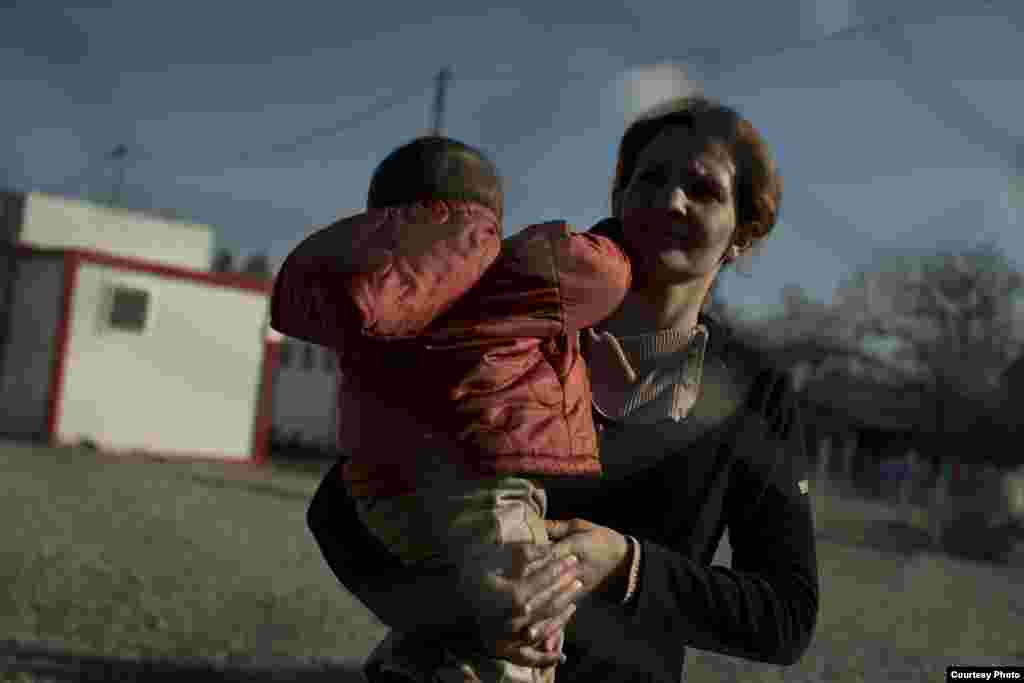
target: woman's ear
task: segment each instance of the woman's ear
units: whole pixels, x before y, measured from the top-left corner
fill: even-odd
[[[723,263],[729,263],[740,275],[749,276],[752,260],[762,245],[764,240],[763,236],[758,238],[756,230],[758,226],[743,226],[748,229],[741,232],[742,237],[734,240],[732,244],[727,248],[723,257]]]
[[[722,255],[722,264],[730,264],[735,261],[741,252],[741,249],[735,244],[730,244]]]
[[[743,225],[739,225],[734,232],[730,245],[726,249],[722,257],[722,262],[726,264],[731,264],[741,255],[749,250],[753,245],[755,241],[750,237],[751,231],[750,226]]]
[[[754,236],[756,233],[756,225],[747,224],[745,225],[739,225],[734,233],[730,250],[736,249],[736,256],[748,251],[752,248],[757,240]]]

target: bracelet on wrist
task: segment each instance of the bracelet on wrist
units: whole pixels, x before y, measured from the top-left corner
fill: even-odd
[[[626,594],[621,604],[628,604],[635,594],[638,584],[641,546],[638,540],[632,536],[625,536],[630,543],[632,553]]]

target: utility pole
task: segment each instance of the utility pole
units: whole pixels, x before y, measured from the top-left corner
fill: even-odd
[[[115,206],[120,205],[125,176],[126,165],[125,160],[129,151],[127,145],[121,144],[113,149],[107,156],[108,159],[118,164],[116,170],[116,179],[113,190],[111,202]]]
[[[452,71],[450,67],[444,67],[437,76],[437,87],[435,97],[433,112],[433,123],[432,134],[436,136],[440,136],[444,134],[444,118],[447,89],[452,77]]]

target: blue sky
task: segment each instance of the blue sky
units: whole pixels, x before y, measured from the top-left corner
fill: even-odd
[[[783,284],[802,284],[814,298],[828,302],[840,277],[886,250],[995,240],[1017,264],[1024,265],[1024,236],[1008,190],[1014,169],[1024,166],[1024,99],[1019,64],[1024,63],[1024,8],[1013,0],[982,1],[785,0],[756,4],[733,0],[699,4],[644,1],[617,4],[528,2],[525,8],[488,9],[462,0],[420,6],[389,0],[361,3],[356,14],[348,3],[134,2],[116,0],[103,9],[38,1],[5,3],[0,10],[0,86],[4,91],[0,149],[0,184],[20,189],[100,197],[111,192],[115,178],[104,155],[121,142],[131,147],[123,193],[130,206],[174,208],[216,227],[219,243],[243,254],[264,249],[277,261],[308,229],[363,206],[369,173],[386,152],[429,126],[434,76],[446,64],[454,69],[446,120],[448,133],[490,151],[508,178],[509,227],[561,217],[584,229],[605,215],[615,147],[631,106],[625,96],[629,73],[639,65],[678,61],[695,50],[721,54],[718,65],[704,55],[685,62],[707,92],[739,108],[761,129],[774,149],[787,184],[780,224],[753,265],[749,279],[731,274],[723,286],[726,299],[751,314],[767,314],[778,305]],[[341,133],[285,150],[289,142],[347,119],[391,97],[401,103]],[[896,15],[905,21],[880,35],[863,33],[800,48],[803,41]]]

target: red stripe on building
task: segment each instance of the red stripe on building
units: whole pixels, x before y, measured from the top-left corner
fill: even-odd
[[[82,262],[126,270],[267,295],[272,291],[272,283],[247,275],[231,273],[209,273],[136,259],[80,249],[41,248],[18,243],[15,248],[19,254],[61,256],[64,262],[63,287],[60,316],[55,336],[55,347],[48,394],[47,439],[53,446],[68,445],[60,441],[58,432],[69,346],[74,294],[78,270]],[[252,465],[264,464],[269,458],[269,444],[273,418],[273,395],[274,377],[279,361],[279,342],[266,340],[263,349],[264,353],[253,424],[254,441],[249,457],[242,460],[220,456],[150,451],[132,453],[152,458],[177,461],[196,460],[213,460]],[[97,442],[96,447],[112,454],[118,451]]]
[[[63,292],[61,304],[61,315],[58,321],[56,335],[49,390],[48,409],[47,437],[51,444],[57,445],[60,409],[67,359],[74,290],[80,258],[72,252],[64,252]]]
[[[273,398],[274,378],[279,363],[280,343],[267,340],[264,344],[264,355],[260,385],[254,424],[253,460],[255,464],[262,464],[269,459],[270,441],[270,435],[273,424]]]
[[[147,273],[165,277],[203,283],[226,288],[238,289],[261,294],[271,294],[273,284],[255,276],[236,273],[217,273],[200,271],[143,260],[81,249],[67,250],[75,254],[83,261],[95,264]]]
[[[118,269],[147,273],[165,277],[203,283],[225,288],[242,290],[267,295],[271,293],[273,284],[259,277],[237,273],[217,273],[193,270],[132,257],[119,256],[80,248],[73,249],[40,247],[19,243],[15,248],[19,253],[28,254],[73,255],[81,262],[103,265]]]

